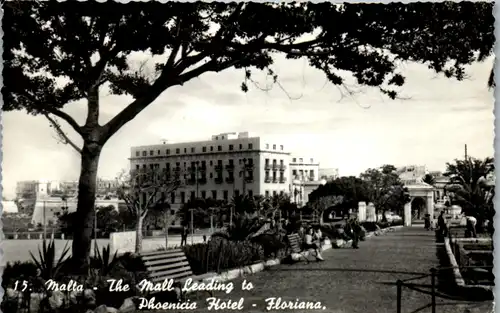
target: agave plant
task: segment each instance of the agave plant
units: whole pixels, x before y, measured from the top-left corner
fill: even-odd
[[[91,259],[91,263],[93,268],[98,269],[101,275],[108,275],[115,267],[120,265],[120,260],[117,256],[117,251],[111,256],[110,244],[102,248],[102,254],[100,251],[96,243],[95,247],[95,251],[94,255]]]
[[[56,260],[56,253],[55,244],[54,240],[50,240],[48,244],[46,240],[43,240],[42,246],[41,250],[39,247],[39,260],[34,256],[30,250],[30,254],[39,272],[39,276],[45,280],[58,278],[61,270],[69,258],[68,254],[69,252],[68,241],[66,244],[58,260]]]

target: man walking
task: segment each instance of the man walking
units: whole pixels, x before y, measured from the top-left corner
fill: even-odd
[[[186,245],[187,243],[188,230],[186,226],[184,225],[181,231],[181,247]]]
[[[361,230],[361,226],[358,221],[356,217],[355,217],[352,219],[350,224],[353,238],[352,241],[352,248],[355,249],[359,249],[359,241]]]
[[[448,229],[444,215],[445,212],[443,211],[442,210],[438,218],[438,228],[439,240],[441,241],[443,240],[444,242],[444,238],[448,235]]]
[[[471,216],[466,216],[466,236],[464,237],[468,238],[472,237],[473,238],[477,238],[477,234],[476,229],[477,220],[475,217]]]

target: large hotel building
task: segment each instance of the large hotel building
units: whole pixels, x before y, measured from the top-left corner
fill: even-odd
[[[166,143],[155,145],[132,147],[130,160],[131,169],[152,168],[164,169],[173,173],[177,171],[183,176],[184,182],[181,188],[169,195],[169,202],[174,209],[191,198],[209,198],[228,201],[233,197],[241,194],[270,196],[280,194],[300,194],[300,204],[304,204],[305,199],[299,191],[292,192],[307,182],[318,182],[319,170],[319,164],[310,158],[294,158],[282,143],[262,137],[251,137],[247,131],[239,133],[225,133],[212,136],[211,140],[204,141],[177,143]]]

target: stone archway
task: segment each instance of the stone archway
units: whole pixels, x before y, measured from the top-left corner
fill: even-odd
[[[412,219],[415,220],[419,220],[423,219],[423,218],[427,212],[427,205],[426,201],[423,197],[417,196],[411,200],[411,211]]]
[[[411,201],[404,206],[404,218],[403,216],[405,226],[411,226],[413,217],[412,210],[412,204],[416,198],[420,198],[416,203],[417,205],[421,198],[425,203],[425,209],[420,211],[420,215],[430,214],[431,219],[434,219],[434,187],[430,185],[420,181],[411,181],[413,182],[406,183],[405,186],[407,188],[410,195]]]

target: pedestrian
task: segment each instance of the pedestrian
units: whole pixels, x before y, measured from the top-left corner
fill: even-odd
[[[203,243],[206,243],[207,239],[207,236],[205,235],[203,235]]]
[[[182,227],[181,234],[181,247],[186,245],[187,243],[187,239],[188,231],[186,226],[185,225]]]
[[[477,238],[477,234],[476,229],[477,219],[473,216],[466,216],[466,232],[465,237],[468,238],[472,237],[473,238]]]
[[[359,249],[359,240],[361,232],[361,226],[356,218],[354,217],[351,221],[350,225],[352,232],[353,239],[352,240],[352,248],[355,249]]]
[[[430,214],[425,214],[424,221],[424,227],[426,230],[430,230],[431,228]]]

